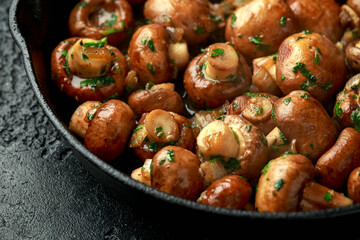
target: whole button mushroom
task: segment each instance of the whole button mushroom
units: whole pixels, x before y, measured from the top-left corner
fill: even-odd
[[[348,63],[348,64],[353,72],[358,73],[360,72],[360,41],[358,40],[356,40],[346,45],[345,52],[346,59]]]
[[[308,93],[302,90],[298,90],[290,93],[277,101],[272,113],[273,120],[284,136],[290,141],[295,141],[295,148],[297,153],[302,154],[315,161],[323,154],[332,147],[336,140],[337,131],[329,115],[319,101],[318,101]]]
[[[116,159],[124,150],[131,133],[135,127],[135,115],[129,106],[125,103],[119,100],[114,99],[106,102],[97,110],[90,123],[86,132],[84,141],[85,147],[101,159],[105,161],[110,161]]]
[[[132,36],[128,50],[129,62],[130,69],[135,71],[141,83],[144,85],[149,82],[156,84],[167,82],[173,78],[176,78],[178,70],[184,68],[189,61],[189,55],[186,43],[180,42],[172,42],[166,29],[158,24],[151,24],[140,27]]]
[[[185,199],[194,200],[198,197],[203,189],[202,177],[199,171],[200,162],[196,155],[190,151],[180,147],[172,146],[168,146],[163,148],[153,156],[152,165],[151,186],[162,191]]]
[[[129,147],[133,149],[137,157],[142,161],[144,161],[151,158],[162,148],[169,145],[174,145],[193,151],[195,146],[195,138],[191,126],[191,124],[187,118],[178,114],[159,109],[155,109],[149,113],[144,113],[140,119],[137,126],[134,130],[131,137]]]
[[[338,93],[334,107],[333,112],[333,118],[339,123],[341,128],[348,127],[353,127],[359,131],[360,131],[360,94],[359,90],[360,86],[360,74],[357,74],[348,80],[343,90]]]
[[[356,167],[358,168],[353,169],[350,174],[348,178],[347,185],[347,191],[350,198],[356,203],[360,203],[360,167]]]
[[[120,97],[125,89],[125,79],[128,69],[126,59],[118,49],[107,44],[107,39],[105,38],[99,40],[76,38],[70,38],[61,42],[53,51],[51,57],[51,66],[52,76],[58,87],[69,96],[80,102],[84,102],[89,100],[102,101],[110,97]]]
[[[236,98],[230,103],[227,113],[229,115],[238,115],[243,117],[257,127],[266,135],[272,131],[275,127],[275,123],[273,121],[271,117],[271,113],[276,101],[280,98],[267,93],[254,93],[248,92]]]
[[[268,151],[266,138],[260,130],[242,117],[235,115],[226,115],[221,118],[223,120],[215,120],[202,129],[197,138],[197,149],[199,158],[205,161],[212,160],[216,160],[221,162],[227,172],[243,176],[251,182],[255,182],[260,175],[262,169],[266,164],[268,160]]]
[[[233,209],[244,209],[252,194],[252,190],[251,186],[243,177],[236,175],[229,175],[215,181],[209,186],[207,187],[205,191],[201,193],[200,197],[197,201],[198,203],[219,207]]]
[[[144,90],[134,92],[129,96],[128,101],[129,106],[131,107],[137,116],[141,116],[144,113],[149,112],[156,109],[160,109],[180,114],[184,107],[183,101],[180,95],[175,90],[175,85],[172,83],[162,83],[164,84],[159,84],[151,86]]]
[[[283,212],[298,211],[302,193],[306,183],[314,178],[314,168],[312,162],[307,158],[301,155],[295,154],[297,155],[287,155],[275,159],[269,162],[263,170],[258,183],[258,186],[255,198],[255,207],[261,212]]]
[[[298,31],[297,24],[291,10],[285,2],[281,0],[254,0],[236,9],[228,19],[226,25],[225,34],[226,40],[234,44],[244,57],[250,62],[252,59],[269,55],[276,52],[284,39],[288,36]]]
[[[314,167],[311,161],[302,155],[296,154],[286,154],[269,162],[263,169],[259,182],[255,198],[255,207],[261,212],[284,212],[317,210],[352,205],[353,201],[342,194],[313,181],[314,173]]]
[[[301,29],[304,30],[306,29],[323,35],[330,39],[334,43],[340,40],[343,30],[341,26],[339,17],[340,9],[340,5],[336,1],[332,0],[286,0],[286,2],[289,6],[294,14],[296,19],[298,22]]]
[[[360,132],[354,129],[349,127],[344,129],[340,134],[335,144],[323,155],[319,159],[316,163],[315,168],[315,172],[317,181],[323,185],[333,189],[338,189],[345,185],[347,178],[349,174],[352,170],[360,165]]]
[[[101,102],[97,101],[87,101],[78,106],[78,107],[73,114],[70,120],[69,125],[69,130],[78,136],[83,139],[84,138],[89,124],[98,108],[102,105]]]
[[[80,37],[97,39],[98,40],[107,37],[109,42],[111,45],[120,46],[124,41],[126,39],[127,31],[133,27],[134,19],[132,9],[130,5],[127,1],[123,0],[112,1],[110,0],[82,0],[74,7],[70,14],[68,23],[70,34],[75,37],[76,36]]]
[[[175,29],[181,29],[183,39],[190,45],[198,44],[204,42],[217,27],[216,21],[219,19],[223,19],[223,16],[216,16],[211,10],[211,4],[205,0],[184,0],[180,1],[172,0],[148,0],[144,8],[144,17],[154,23],[162,25],[164,27],[169,27]]]
[[[318,100],[323,103],[328,103],[337,93],[346,82],[347,74],[347,70],[344,57],[341,51],[327,38],[317,33],[310,33],[308,30],[301,33],[294,34],[285,39],[279,48],[276,66],[277,83],[283,94],[287,94],[295,90],[303,90],[307,91]]]
[[[199,106],[206,108],[214,108],[220,106],[227,100],[232,100],[236,97],[247,91],[250,85],[251,79],[251,70],[244,59],[230,44],[224,43],[216,43],[208,46],[206,53],[203,53],[194,58],[190,63],[187,68],[184,75],[184,87],[190,99]]]

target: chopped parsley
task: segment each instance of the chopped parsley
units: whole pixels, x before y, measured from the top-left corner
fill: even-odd
[[[341,118],[341,115],[339,114],[343,113],[343,111],[341,107],[340,108],[340,104],[344,101],[342,100],[338,100],[340,101],[337,101],[334,107],[334,114],[340,118]]]
[[[99,48],[104,47],[105,44],[107,44],[107,37],[105,37],[97,41],[93,42],[84,43],[82,46],[85,47],[97,47]]]
[[[230,128],[233,133],[235,139],[238,144],[239,144],[239,140],[237,135],[231,126]]]
[[[196,26],[194,31],[196,32],[194,33],[201,34],[207,33],[207,31],[203,28],[200,26]]]
[[[289,98],[285,98],[283,101],[283,103],[287,106],[291,101],[291,97],[287,97]]]
[[[232,13],[231,18],[231,24],[230,25],[233,30],[234,26],[234,25],[237,19],[236,15],[234,14],[236,13]]]
[[[226,161],[224,157],[225,156],[219,155],[211,155],[210,158],[210,160],[217,160],[224,166],[225,170],[229,173],[237,169],[241,168],[241,161],[235,158],[231,157]]]
[[[151,64],[153,63],[148,63],[150,62],[146,63],[147,65],[147,70],[152,74],[150,75],[155,75],[155,70],[153,65]]]
[[[269,51],[270,45],[263,43],[262,40],[263,36],[261,35],[259,36],[251,37],[250,36],[249,41],[257,46],[257,50],[265,52]]]
[[[213,58],[221,55],[224,54],[224,49],[220,48],[216,48],[218,49],[212,49],[211,57],[213,57]]]
[[[360,107],[358,108],[352,112],[350,116],[350,120],[356,130],[360,131]]]
[[[308,93],[302,93],[304,94],[300,95],[300,98],[306,99],[306,100],[310,99],[310,97]]]
[[[284,15],[282,18],[281,16],[280,23],[280,27],[285,27],[287,22],[287,19]]]
[[[170,149],[171,150],[167,150],[166,159],[170,162],[175,162],[174,153],[174,151]]]
[[[279,191],[281,189],[285,182],[281,177],[279,180],[275,182],[274,187],[276,191]]]
[[[333,199],[333,195],[331,193],[327,192],[325,192],[325,194],[324,199],[326,203],[327,201],[327,203],[331,201]]]
[[[144,125],[139,125],[133,130],[133,134],[134,133],[143,128],[144,128]]]
[[[82,88],[87,86],[91,86],[92,89],[97,89],[115,82],[114,78],[111,76],[107,76],[109,77],[101,77],[85,80],[80,82],[80,87]]]

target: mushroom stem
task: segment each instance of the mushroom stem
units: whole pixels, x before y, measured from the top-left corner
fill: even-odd
[[[289,141],[281,132],[276,126],[266,137],[268,144],[269,155],[269,159],[273,159],[278,157],[287,151],[291,151],[291,145]]]
[[[232,80],[235,75],[236,75],[237,69],[239,63],[239,59],[237,53],[234,48],[230,45],[225,43],[217,43],[209,46],[207,53],[207,64],[205,69],[205,73],[211,78],[218,80]]]
[[[180,131],[177,123],[173,115],[170,113],[166,111],[159,109],[157,109],[150,112],[145,121],[145,127],[149,137],[153,140],[157,142],[161,142],[163,143],[170,142],[176,140],[180,137]]]
[[[228,126],[221,120],[215,120],[202,129],[197,138],[197,145],[201,155],[202,155],[209,160],[216,158],[221,156],[224,160],[231,158],[237,158],[240,146],[239,143],[239,136],[233,129]]]
[[[270,117],[273,106],[273,105],[269,99],[265,97],[254,97],[248,100],[244,106],[243,115],[246,119],[247,119],[252,122],[261,122],[269,118]]]
[[[169,58],[179,70],[184,70],[187,66],[190,60],[190,56],[188,52],[188,47],[186,42],[177,42],[175,43],[170,43],[168,49],[168,54]]]
[[[326,187],[313,181],[309,181],[306,185],[303,191],[302,201],[301,199],[300,206],[303,211],[318,210],[339,207],[348,206],[353,204],[353,201],[342,194]]]
[[[253,84],[257,87],[260,92],[265,92],[270,93],[274,95],[279,96],[281,93],[276,81],[276,65],[273,56],[266,56],[268,57],[264,57],[258,58],[253,60],[253,72],[254,72],[252,80],[253,80]]]
[[[92,39],[81,39],[76,42],[69,50],[67,54],[67,60],[68,66],[71,72],[81,78],[92,78],[99,77],[106,74],[111,68],[113,56],[111,54],[110,50],[105,46],[106,42],[106,38],[97,41]]]

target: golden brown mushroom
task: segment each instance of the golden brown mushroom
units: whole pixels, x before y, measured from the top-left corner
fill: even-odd
[[[231,100],[248,90],[251,80],[251,72],[249,67],[244,59],[230,44],[224,43],[215,43],[207,48],[207,52],[199,55],[192,60],[185,72],[184,79],[184,86],[189,98],[199,106],[206,108],[214,108],[219,106],[227,100]]]
[[[201,193],[200,197],[197,202],[208,205],[232,209],[244,209],[252,194],[252,189],[250,184],[245,179],[240,176],[236,175],[229,175],[224,177],[213,182],[205,191]]]
[[[352,170],[360,165],[360,132],[352,128],[348,127],[343,130],[340,134],[335,144],[323,155],[319,159],[316,163],[315,168],[315,172],[317,181],[323,185],[333,189],[338,189],[342,187],[346,182],[347,178],[349,174]]]
[[[297,153],[302,154],[315,161],[323,154],[332,147],[336,140],[337,131],[329,115],[319,101],[318,101],[308,93],[302,90],[298,90],[290,93],[277,101],[272,113],[273,120],[283,135],[287,138],[289,142],[295,141],[295,148]]]
[[[348,178],[347,185],[347,190],[349,197],[350,198],[356,203],[360,203],[360,167],[356,167],[358,168],[353,169],[350,174]]]
[[[228,19],[227,21],[225,33],[226,40],[234,44],[244,57],[250,62],[252,59],[269,55],[275,53],[283,40],[288,36],[298,31],[297,24],[293,14],[288,5],[283,0],[253,0],[235,10]]]
[[[111,45],[120,46],[124,41],[126,39],[127,31],[133,27],[134,19],[131,6],[127,1],[123,0],[112,1],[110,0],[81,0],[73,9],[70,14],[68,23],[71,36],[75,36],[96,39],[98,40],[107,37],[109,42]]]
[[[186,149],[175,146],[166,146],[156,153],[152,161],[152,165],[151,186],[164,192],[186,199],[195,200],[199,195],[203,189],[202,177],[199,172],[200,162],[194,153]]]
[[[89,100],[102,101],[110,97],[120,97],[125,88],[125,79],[128,69],[125,57],[118,49],[107,44],[106,38],[99,40],[75,38],[70,38],[63,41],[53,50],[51,58],[51,66],[52,76],[58,87],[69,96],[80,102],[84,102]]]
[[[292,91],[301,89],[307,91],[317,99],[323,103],[328,103],[344,85],[347,77],[347,70],[344,57],[340,50],[327,38],[317,33],[311,33],[305,30],[305,32],[294,34],[285,39],[279,48],[276,66],[276,71],[278,86],[285,95]]]
[[[340,40],[343,32],[340,22],[339,16],[340,10],[340,6],[336,1],[332,0],[286,0],[286,2],[289,6],[294,14],[296,19],[300,26],[301,30],[309,30],[323,35],[330,39],[334,43]]]
[[[119,100],[114,99],[106,102],[97,110],[87,129],[84,141],[85,147],[101,159],[105,161],[110,161],[116,159],[125,149],[129,137],[135,126],[135,115],[129,106],[125,103]]]
[[[159,109],[155,109],[149,113],[144,113],[140,119],[137,126],[132,134],[129,147],[132,148],[139,159],[143,161],[153,158],[157,151],[166,146],[171,145],[178,146],[193,151],[195,146],[195,138],[190,123],[187,118],[175,113]]]
[[[217,26],[217,19],[224,19],[223,16],[214,15],[211,11],[211,5],[208,1],[202,0],[185,0],[181,1],[171,0],[148,0],[144,8],[144,17],[154,23],[162,25],[164,27],[169,27],[173,29],[181,29],[183,39],[190,45],[198,44],[205,41],[209,36],[209,34],[215,30]]]

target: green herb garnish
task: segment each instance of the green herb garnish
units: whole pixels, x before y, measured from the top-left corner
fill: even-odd
[[[91,86],[92,89],[97,89],[115,82],[114,78],[111,76],[107,77],[101,77],[85,80],[80,82],[80,87],[82,88],[87,86]]]
[[[211,57],[216,57],[221,55],[224,54],[224,49],[220,48],[216,48],[218,49],[212,49]]]

